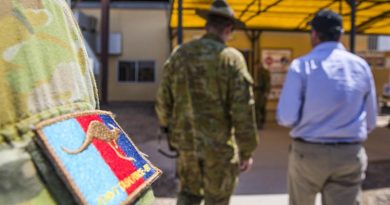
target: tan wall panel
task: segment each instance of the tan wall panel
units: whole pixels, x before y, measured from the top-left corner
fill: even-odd
[[[162,69],[163,64],[169,55],[169,40],[167,28],[167,23],[168,19],[165,10],[141,9],[112,9],[110,15],[110,28],[111,32],[123,33],[123,52],[121,56],[110,57],[109,68],[109,101],[154,101],[157,88],[161,79]],[[304,55],[312,49],[309,33],[283,32],[262,32],[259,43],[261,48],[270,48],[291,49],[293,58]],[[156,82],[152,83],[121,83],[117,82],[117,68],[119,60],[156,60]],[[226,44],[245,51],[251,50],[251,43],[244,31],[236,31],[231,40]],[[185,42],[201,37],[205,32],[204,30],[185,30],[183,40]],[[361,51],[366,50],[368,42],[367,36],[357,36],[356,45],[356,50]],[[100,19],[100,9],[85,9],[83,10],[87,15],[92,15]],[[346,48],[349,49],[349,36],[344,34],[342,41]],[[276,102],[271,102],[269,108],[273,111],[276,107]],[[173,43],[175,47],[177,39],[173,38]]]
[[[295,58],[303,55],[310,51],[311,47],[310,41],[310,37],[309,33],[296,33],[288,32],[290,33],[284,32],[265,32],[261,35],[260,46],[261,48],[265,48],[286,49],[290,49],[292,52],[292,57]]]
[[[251,44],[245,33],[241,31],[238,31],[234,32],[231,38],[227,43],[228,45],[236,48],[242,50],[247,50],[251,48]],[[186,30],[184,31],[183,42],[186,43],[192,40],[200,38],[205,34],[205,30],[200,29],[198,30]],[[173,41],[173,45],[176,46],[177,44],[177,38],[174,38]]]
[[[169,47],[167,19],[166,11],[157,9],[112,9],[110,13],[110,31],[116,33],[121,33],[123,42],[122,55],[116,56],[111,56],[109,60],[109,78],[108,97],[109,101],[154,101],[156,93],[161,77],[163,65],[169,54]],[[118,69],[118,64],[119,60],[127,61],[150,60],[154,60],[156,64],[155,82],[151,83],[121,83],[117,81]],[[96,9],[86,9],[82,10],[88,15],[92,15],[100,19],[100,11]],[[98,26],[97,30],[100,30],[100,26]]]

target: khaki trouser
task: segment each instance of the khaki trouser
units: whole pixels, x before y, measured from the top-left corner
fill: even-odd
[[[289,155],[288,178],[289,200],[289,205],[314,205],[316,194],[321,192],[322,196],[322,205],[356,205],[360,203],[361,199],[361,184],[365,177],[365,172],[367,165],[367,157],[364,147],[360,144],[334,145],[314,144],[296,141],[293,141]]]

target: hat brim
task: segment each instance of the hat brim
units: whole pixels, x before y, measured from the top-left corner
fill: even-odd
[[[208,16],[211,15],[216,15],[220,16],[233,20],[234,24],[234,27],[238,29],[244,29],[246,27],[244,22],[241,21],[231,16],[227,15],[224,13],[213,11],[208,10],[204,9],[196,9],[196,14],[200,17],[206,20],[207,20]]]

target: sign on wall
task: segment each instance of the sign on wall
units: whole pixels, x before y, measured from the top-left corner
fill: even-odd
[[[281,93],[285,78],[288,68],[289,64],[291,61],[292,51],[289,49],[263,49],[261,53],[262,58],[262,64],[264,68],[269,70],[270,71],[271,81],[271,88],[269,96],[268,95],[269,99],[278,99]]]
[[[364,59],[365,59],[372,69],[373,68],[378,69],[382,69],[386,67],[386,60],[385,56],[383,52],[373,51],[367,51],[363,52],[358,52],[357,54]]]

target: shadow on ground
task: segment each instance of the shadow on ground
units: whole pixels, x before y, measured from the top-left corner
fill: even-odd
[[[366,174],[366,178],[363,184],[364,196],[364,200],[363,205],[389,205],[390,203],[390,164],[390,160],[383,160],[379,161],[369,162]]]
[[[122,103],[112,103],[101,108],[110,111],[114,113],[118,122],[140,149],[150,156],[150,160],[164,172],[161,178],[152,185],[157,197],[175,197],[178,189],[178,182],[175,176],[175,163],[174,159],[168,159],[157,152],[159,145],[157,135],[159,127],[154,108],[154,103],[146,102],[124,102]],[[240,176],[240,181],[235,194],[242,195],[287,194],[286,186],[287,182],[286,175],[288,148],[290,141],[288,134],[288,129],[282,128],[274,124],[267,124],[264,130],[260,131],[260,144],[255,153],[255,163],[251,171]],[[365,144],[368,156],[370,161],[368,167],[366,179],[363,186],[365,196],[364,199],[367,203],[362,203],[369,205],[373,204],[378,205],[385,204],[390,205],[390,151],[389,147],[390,141],[390,130],[386,128],[377,128],[370,136]]]
[[[363,189],[366,190],[376,189],[389,187],[390,183],[390,160],[381,160],[383,161],[378,161],[370,162],[367,169],[366,175],[366,179],[363,184]]]

